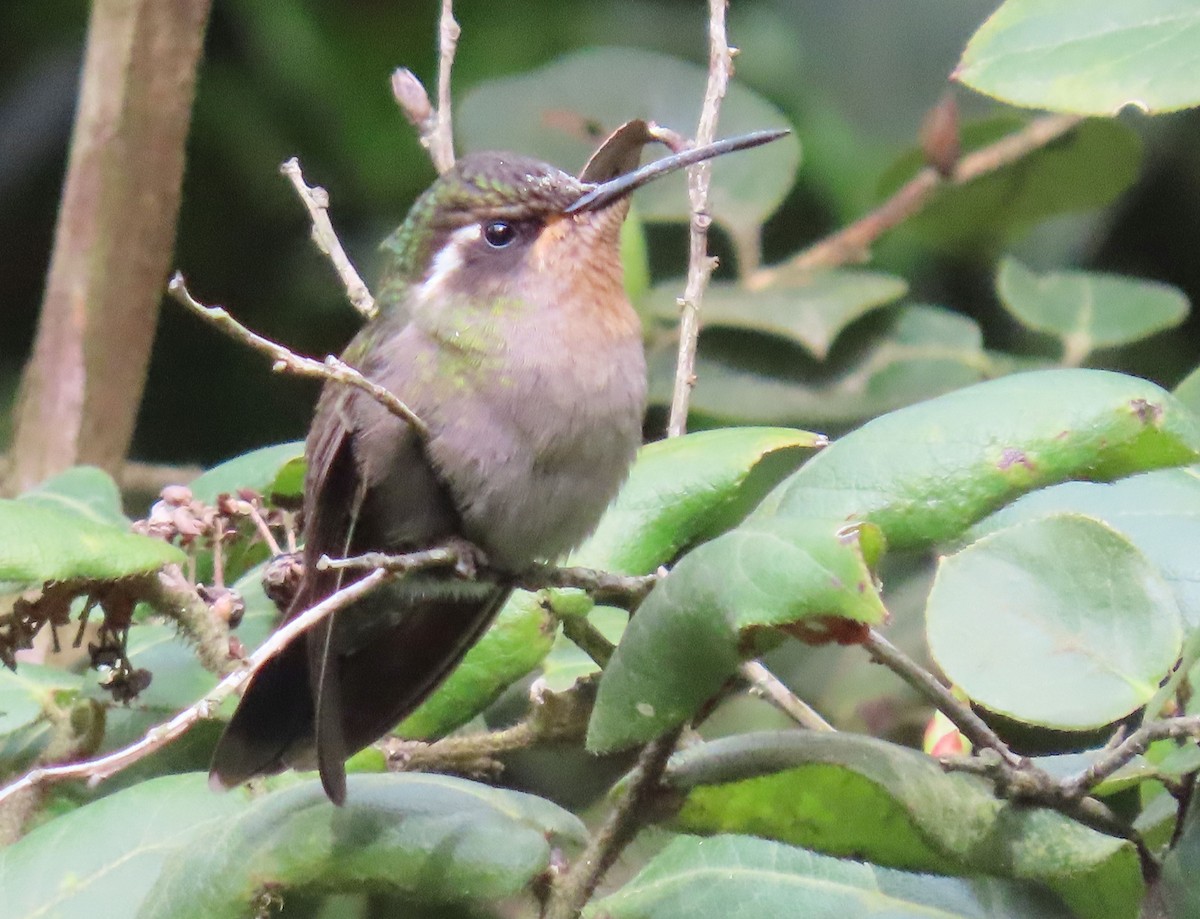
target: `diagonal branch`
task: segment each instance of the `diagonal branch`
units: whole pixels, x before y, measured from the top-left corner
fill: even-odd
[[[289,179],[309,213],[312,224],[312,238],[318,249],[328,257],[342,282],[351,305],[366,319],[372,319],[377,313],[376,303],[370,291],[350,261],[333,228],[328,212],[329,196],[326,190],[319,186],[310,186],[305,182],[298,158],[293,157],[280,165],[280,172]]]
[[[944,176],[933,166],[926,166],[877,208],[853,223],[814,244],[780,265],[761,269],[748,279],[747,286],[752,289],[762,289],[784,277],[866,260],[872,245],[886,232],[894,228],[924,209],[939,189],[948,185],[962,185],[1002,168],[1049,144],[1078,126],[1084,119],[1073,115],[1050,115],[1034,119],[1020,129],[961,158],[948,176]]]
[[[398,417],[409,423],[422,439],[428,436],[428,427],[408,406],[387,389],[366,379],[359,371],[333,356],[327,357],[324,362],[297,355],[281,345],[251,331],[233,319],[224,308],[202,304],[192,297],[180,272],[175,272],[168,285],[168,292],[172,298],[203,319],[237,340],[273,359],[273,370],[338,382],[355,387],[365,392]]]

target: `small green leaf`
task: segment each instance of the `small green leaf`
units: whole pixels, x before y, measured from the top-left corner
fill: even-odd
[[[1007,165],[965,183],[944,183],[921,212],[905,222],[904,231],[915,233],[922,241],[956,252],[996,248],[1016,238],[1043,219],[1060,214],[1087,211],[1107,205],[1137,180],[1142,146],[1137,134],[1124,124],[1107,120],[1090,120],[1051,143]],[[1005,117],[963,126],[962,145],[965,152],[977,149],[1021,129],[1021,120]],[[905,154],[885,172],[880,182],[880,198],[889,196],[927,164],[921,150],[915,149]]]
[[[975,701],[992,710],[1027,723],[1067,730],[1095,728],[1118,719],[1148,702],[1178,657],[1182,638],[1178,608],[1170,588],[1147,559],[1126,538],[1099,521],[1078,515],[1062,514],[1021,523],[990,535],[942,560],[928,601],[927,628],[930,651],[947,677]]]
[[[687,133],[696,124],[708,77],[704,67],[646,50],[611,47],[583,49],[528,73],[482,83],[467,93],[457,107],[455,126],[466,150],[512,150],[544,159],[576,174],[601,139],[631,118],[642,118]],[[722,158],[713,164],[710,207],[714,219],[740,238],[755,232],[789,192],[800,160],[800,143],[793,135],[760,148]],[[721,109],[721,135],[729,136],[756,130],[790,127],[781,111],[736,81],[730,84]],[[634,199],[644,221],[681,221],[690,218],[684,179],[676,175],[648,185]]]
[[[121,527],[96,522],[93,516],[62,509],[50,500],[0,500],[0,581],[36,585],[49,581],[79,579],[113,580],[154,571],[166,564],[183,562],[185,557],[180,550],[161,540],[132,533]]]
[[[302,888],[310,892],[343,892],[369,889],[412,898],[414,902],[451,904],[509,896],[520,891],[550,866],[551,844],[585,839],[585,830],[576,817],[541,798],[445,776],[360,774],[349,776],[347,805],[333,808],[316,781],[306,781],[254,799],[235,816],[179,842],[144,901],[139,917],[181,919],[239,915],[264,887],[276,890]]]
[[[1200,476],[1193,467],[1144,473],[1111,483],[1070,482],[1035,491],[1021,497],[973,527],[966,536],[970,542],[1018,523],[1060,513],[1074,512],[1099,519],[1123,534],[1152,562],[1173,590],[1188,629],[1200,627],[1200,555],[1194,549],[1200,542]]]
[[[694,433],[649,444],[641,448],[628,480],[590,538],[571,555],[567,563],[629,574],[648,574],[672,560],[683,548],[718,534],[739,521],[773,487],[808,455],[807,451],[821,446],[825,439],[809,432],[782,428],[731,428]]]
[[[1174,387],[1173,393],[1179,400],[1195,413],[1200,414],[1200,367],[1197,367]]]
[[[87,466],[70,468],[20,495],[19,500],[43,506],[54,507],[80,515],[95,522],[125,529],[129,523],[123,512],[120,491],[111,477],[101,469]]]
[[[676,837],[621,889],[589,905],[584,915],[588,919],[756,919],[769,916],[846,917],[862,919],[1070,919],[1070,913],[1052,897],[1031,886],[908,874],[857,861],[831,858],[775,842],[743,836],[723,835],[705,838]]]
[[[291,467],[292,471],[284,474],[288,465],[304,457],[304,442],[299,441],[260,448],[226,461],[206,471],[189,485],[196,500],[212,505],[220,494],[235,494],[239,489],[248,488],[260,493],[269,493],[278,479],[282,487],[290,488],[294,486],[295,466]]]
[[[953,76],[974,89],[1016,105],[1094,115],[1113,115],[1128,105],[1146,113],[1167,112],[1200,104],[1200,80],[1195,71],[1196,34],[1200,33],[1200,10],[1192,0],[1144,0],[1135,4],[1122,0],[1006,0],[972,37]]]
[[[706,328],[723,327],[759,332],[794,341],[819,360],[825,359],[838,334],[849,324],[869,312],[904,297],[908,285],[903,279],[882,273],[857,270],[831,270],[787,283],[779,283],[762,290],[751,291],[729,281],[711,284],[704,296],[702,317]],[[674,323],[678,316],[677,298],[683,286],[679,281],[658,286],[652,294],[648,307],[656,318]]]
[[[1106,371],[1074,369],[1027,372],[975,385],[877,418],[823,450],[768,495],[750,519],[775,515],[871,521],[882,529],[889,548],[919,548],[957,537],[974,522],[1027,491],[1069,479],[1110,480],[1147,470],[1189,464],[1200,458],[1200,421],[1169,394],[1148,381]]]
[[[819,367],[807,372],[803,352],[777,336],[751,335],[720,327],[703,332],[693,407],[699,415],[727,422],[770,424],[801,424],[819,427],[830,425],[844,426],[978,381],[996,371],[995,361],[983,351],[980,330],[973,320],[938,307],[905,304],[877,314],[878,323],[867,330],[849,365],[839,361],[831,375]],[[650,355],[651,400],[667,405],[674,379],[674,348]]]
[[[1028,328],[1057,336],[1064,344],[1064,363],[1077,366],[1092,350],[1129,343],[1177,325],[1187,316],[1190,307],[1186,296],[1179,290],[1168,285],[1125,277],[1086,272],[1060,272],[1037,276],[1012,257],[1002,261],[997,277],[997,292],[1004,307]]]
[[[792,519],[749,521],[686,555],[641,605],[604,673],[588,732],[588,748],[596,752],[610,752],[643,742],[692,716],[720,687],[742,659],[756,654],[755,637],[763,630],[796,624],[815,616],[835,616],[875,624],[886,617],[871,570],[879,552],[878,533],[873,527],[846,527],[841,520]]]
[[[844,857],[862,858],[891,867],[951,874],[984,874],[1042,883],[1056,891],[1080,915],[1095,919],[1134,919],[1144,891],[1137,854],[1128,842],[1096,832],[1054,811],[998,799],[990,782],[961,773],[947,773],[927,755],[877,739],[853,734],[786,731],[745,734],[694,746],[672,757],[666,778],[668,785],[687,793],[676,821],[685,831],[711,833],[750,833]]]

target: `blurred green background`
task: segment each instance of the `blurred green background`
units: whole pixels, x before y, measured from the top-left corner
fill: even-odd
[[[308,181],[329,189],[335,226],[368,282],[378,273],[377,243],[402,219],[409,204],[435,173],[392,99],[387,77],[396,66],[409,66],[430,86],[436,78],[436,2],[364,0],[334,4],[307,0],[215,0],[199,82],[175,261],[199,298],[228,306],[243,322],[308,354],[338,351],[358,325],[329,267],[309,243],[307,217],[276,167],[289,156],[300,156]],[[733,0],[729,38],[739,49],[737,79],[779,107],[793,123],[805,147],[798,183],[763,231],[766,262],[776,261],[865,211],[880,199],[880,178],[913,141],[924,112],[938,100],[966,40],[997,4],[991,0]],[[0,5],[0,447],[8,439],[9,407],[33,335],[65,162],[87,14],[83,0]],[[271,374],[266,363],[166,304],[132,455],[143,460],[207,464],[254,446],[303,436],[316,388]],[[1142,138],[1144,152],[1137,181],[1104,211],[1051,218],[1008,247],[1035,270],[1070,265],[1122,272],[1176,284],[1194,301],[1200,293],[1200,117],[1186,113],[1159,117],[1121,116]],[[495,78],[525,71],[594,44],[639,47],[703,64],[706,59],[706,5],[698,0],[500,0],[464,3],[456,11],[463,30],[455,71],[456,97]],[[879,246],[873,266],[899,274],[910,282],[910,300],[945,306],[979,321],[987,348],[1054,358],[1053,342],[1023,330],[997,306],[992,282],[998,250],[983,244],[947,246],[905,229]],[[1198,362],[1195,316],[1185,326],[1118,352],[1098,352],[1089,363],[1127,369],[1171,386]],[[657,280],[681,273],[686,250],[683,226],[650,226],[651,265]],[[1001,108],[959,89],[964,119]]]

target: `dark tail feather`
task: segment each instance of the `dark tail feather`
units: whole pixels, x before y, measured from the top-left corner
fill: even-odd
[[[274,774],[286,768],[285,754],[307,733],[312,734],[313,706],[306,653],[301,640],[292,642],[257,671],[246,688],[243,698],[218,743],[210,769],[210,784],[230,789],[256,776]]]
[[[210,782],[228,789],[256,776],[273,774],[289,767],[312,768],[313,749],[326,793],[335,804],[344,803],[346,792],[344,759],[379,739],[421,704],[447,676],[486,629],[512,590],[505,586],[466,592],[463,596],[413,600],[404,596],[403,585],[387,588],[336,615],[329,657],[325,657],[327,629],[322,622],[262,666],[251,680],[236,711],[217,746],[210,771]],[[337,652],[347,641],[342,624],[348,615],[361,622],[393,623],[377,629],[368,627],[352,644],[353,650]]]
[[[511,592],[508,587],[498,587],[485,594],[452,599],[424,599],[403,612],[396,624],[373,635],[352,653],[342,654],[334,667],[326,669],[327,680],[336,676],[338,687],[332,692],[320,691],[321,711],[317,717],[317,757],[326,791],[337,804],[345,795],[344,759],[379,739],[417,708],[434,691],[486,629]]]

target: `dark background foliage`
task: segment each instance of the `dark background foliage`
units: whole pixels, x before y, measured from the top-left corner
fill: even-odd
[[[176,260],[200,297],[227,305],[246,323],[311,354],[337,351],[357,326],[326,264],[310,247],[306,217],[276,167],[289,156],[300,155],[309,180],[330,189],[335,225],[368,280],[377,272],[376,242],[401,220],[411,200],[434,176],[427,157],[391,99],[386,77],[395,66],[408,65],[431,85],[435,75],[436,4],[404,2],[319,3],[314,0],[254,0],[215,5],[198,86]],[[764,230],[765,260],[777,259],[867,210],[879,197],[879,177],[913,140],[923,112],[935,103],[968,36],[995,4],[989,1],[746,0],[730,10],[731,41],[742,49],[736,78],[771,100],[792,119],[804,143],[804,161],[795,190]],[[0,445],[8,436],[8,409],[34,330],[65,162],[88,7],[80,0],[49,4],[5,4],[0,10],[0,349]],[[315,389],[306,383],[271,376],[263,360],[166,306],[132,455],[142,459],[206,464],[256,445],[298,437],[304,430]],[[1055,218],[1015,245],[1015,253],[1035,269],[1075,264],[1166,281],[1200,297],[1200,261],[1194,258],[1200,179],[1196,114],[1123,118],[1145,141],[1145,158],[1138,183],[1104,212]],[[454,73],[458,96],[491,78],[529,70],[572,50],[598,44],[638,46],[704,63],[705,17],[701,4],[666,0],[587,2],[583,0],[505,0],[460,5],[463,36]],[[1053,343],[1021,330],[996,305],[992,285],[995,251],[930,245],[905,228],[879,247],[875,264],[910,280],[913,300],[943,304],[981,322],[987,347],[1053,355]],[[1196,316],[1188,325],[1118,353],[1094,354],[1092,363],[1131,370],[1171,385],[1196,363]],[[659,279],[680,273],[685,250],[681,226],[651,226],[652,267]],[[988,113],[991,105],[960,90],[965,117]]]

